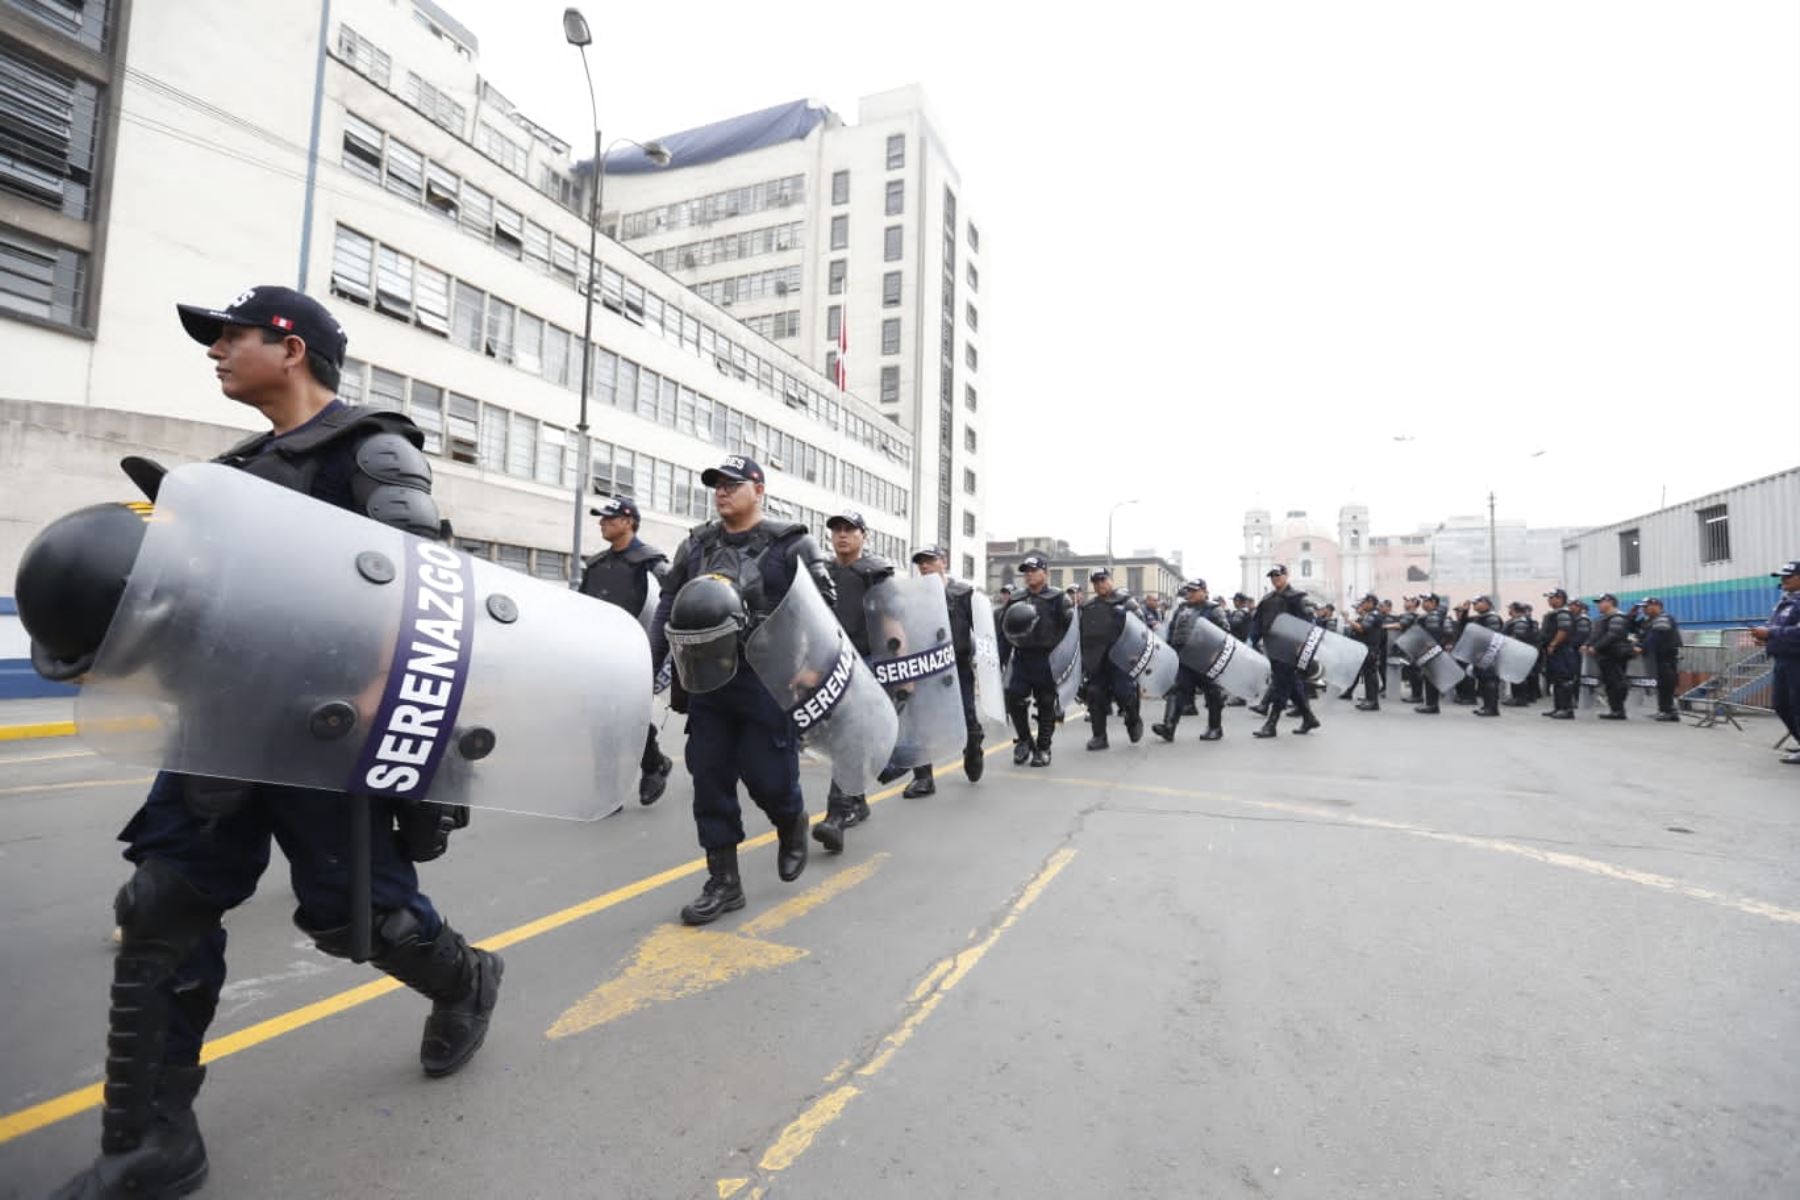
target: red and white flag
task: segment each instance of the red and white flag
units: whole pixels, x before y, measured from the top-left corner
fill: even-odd
[[[848,314],[841,318],[837,344],[837,356],[834,382],[839,391],[847,391]]]

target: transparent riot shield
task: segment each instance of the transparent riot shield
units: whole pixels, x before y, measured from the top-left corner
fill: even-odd
[[[1123,630],[1108,651],[1108,658],[1136,682],[1142,695],[1152,698],[1161,698],[1173,688],[1179,665],[1173,648],[1151,631],[1137,615],[1129,612],[1125,614]]]
[[[651,630],[653,619],[661,597],[661,584],[654,572],[646,572],[646,599],[643,607],[638,616],[638,620],[648,637]]]
[[[107,757],[189,774],[582,819],[607,815],[634,789],[651,699],[648,643],[630,614],[220,465],[198,463],[168,472],[119,608],[76,705],[78,733]]]
[[[1473,668],[1494,670],[1500,678],[1510,684],[1522,683],[1537,666],[1537,650],[1525,643],[1479,624],[1471,622],[1465,626],[1451,652],[1453,657]]]
[[[1363,644],[1310,623],[1289,613],[1281,613],[1275,619],[1269,632],[1262,640],[1262,647],[1271,660],[1288,664],[1305,673],[1316,664],[1324,680],[1335,689],[1342,691],[1357,679],[1368,652]]]
[[[833,780],[845,794],[864,795],[892,755],[900,723],[893,705],[806,572],[798,570],[785,598],[748,638],[744,656],[774,699],[787,711],[804,744],[830,761]]]
[[[1464,677],[1465,671],[1431,636],[1422,625],[1415,625],[1396,637],[1392,647],[1403,656],[1410,665],[1419,670],[1427,681],[1440,691],[1447,691],[1455,687]]]
[[[1069,626],[1059,643],[1050,650],[1049,664],[1056,683],[1059,703],[1064,710],[1073,704],[1082,682],[1078,620],[1072,612]]]
[[[943,576],[890,577],[867,592],[863,601],[871,652],[869,666],[892,699],[900,720],[891,765],[898,767],[924,766],[961,751],[967,737]]]
[[[1269,661],[1259,652],[1203,618],[1191,623],[1187,640],[1178,652],[1180,663],[1217,685],[1229,694],[1253,702],[1260,700],[1266,688],[1270,672]]]
[[[972,641],[974,654],[973,671],[977,715],[984,721],[1003,724],[1007,721],[1004,690],[998,655],[998,633],[991,601],[985,594],[977,591],[971,595]]]

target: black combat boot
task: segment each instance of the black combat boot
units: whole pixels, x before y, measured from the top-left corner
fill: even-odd
[[[1165,701],[1165,709],[1162,721],[1152,726],[1151,730],[1157,737],[1165,742],[1172,742],[1181,717],[1181,700],[1175,696],[1170,696]]]
[[[979,781],[984,773],[986,757],[982,750],[982,735],[980,731],[974,731],[969,734],[965,747],[963,758],[963,769],[970,782]]]
[[[1380,705],[1378,699],[1370,698],[1357,703],[1354,707],[1359,711],[1379,711]]]
[[[681,909],[680,918],[685,925],[695,926],[708,924],[727,912],[743,909],[746,902],[739,876],[736,845],[707,850],[706,856],[709,874],[700,894],[695,900]]]
[[[1032,750],[1030,760],[1030,766],[1034,768],[1044,768],[1051,765],[1052,755],[1050,747],[1042,746]]]
[[[193,1193],[204,1184],[209,1168],[205,1147],[192,1109],[195,1097],[205,1077],[205,1067],[162,1064],[145,1126],[128,1149],[106,1152],[88,1169],[52,1194],[52,1200],[112,1200],[116,1198],[177,1197]]]
[[[418,917],[410,910],[402,909],[380,914],[374,932],[375,951],[370,963],[435,1002],[425,1024],[419,1053],[425,1074],[438,1078],[455,1072],[468,1062],[484,1042],[504,969],[503,959],[491,952],[470,947],[459,933],[444,922],[433,938],[424,938]]]
[[[1207,729],[1201,734],[1198,740],[1205,741],[1214,741],[1222,739],[1222,706],[1209,706],[1207,713],[1208,723]]]
[[[807,833],[810,821],[803,806],[789,821],[776,827],[778,838],[777,866],[779,878],[784,882],[793,882],[802,874],[808,859]],[[861,796],[848,798],[853,801],[850,811],[853,816],[860,805],[861,815],[856,817],[856,823],[867,819],[868,811],[866,800]]]
[[[834,780],[829,787],[826,815],[822,820],[812,827],[812,838],[820,843],[827,853],[835,854],[842,851],[844,842],[844,831],[851,813],[850,798],[843,795]]]
[[[1499,717],[1499,681],[1495,679],[1478,681],[1476,690],[1480,706],[1473,715],[1483,717]]]
[[[1109,746],[1105,716],[1097,713],[1090,715],[1090,723],[1093,730],[1093,735],[1086,744],[1086,748],[1090,751],[1106,750]]]
[[[1140,704],[1134,704],[1125,714],[1124,720],[1129,742],[1135,744],[1141,742],[1144,732],[1144,724],[1142,718]]]
[[[1303,735],[1308,733],[1312,730],[1321,727],[1321,723],[1317,718],[1309,704],[1302,712],[1302,724],[1293,732],[1297,735]]]
[[[1037,768],[1048,767],[1051,762],[1051,748],[1058,718],[1052,720],[1039,717],[1036,743],[1030,759],[1030,766]]]
[[[640,804],[646,806],[654,804],[663,795],[673,768],[672,760],[667,755],[660,755],[660,763],[643,771],[640,778],[639,789]]]
[[[1259,738],[1272,738],[1278,736],[1278,725],[1280,714],[1279,710],[1270,709],[1262,726],[1253,732],[1252,736]]]
[[[919,798],[934,795],[936,791],[933,768],[929,766],[915,767],[913,779],[902,792],[903,798]]]

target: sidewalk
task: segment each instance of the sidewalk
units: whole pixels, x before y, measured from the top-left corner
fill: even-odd
[[[0,700],[0,742],[29,739],[70,736],[74,735],[73,713],[74,703],[72,698]]]

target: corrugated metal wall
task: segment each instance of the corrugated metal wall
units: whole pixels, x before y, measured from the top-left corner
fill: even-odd
[[[1776,587],[1768,572],[1800,554],[1800,467],[1651,513],[1586,532],[1564,543],[1565,586],[1571,594],[1590,598],[1610,590],[1626,605],[1649,595],[1659,596],[1680,623],[1692,627],[1755,624],[1766,618],[1776,600]],[[1730,558],[1703,564],[1700,510],[1724,504],[1729,516]],[[1637,531],[1640,570],[1632,576],[1623,575],[1620,534]]]

